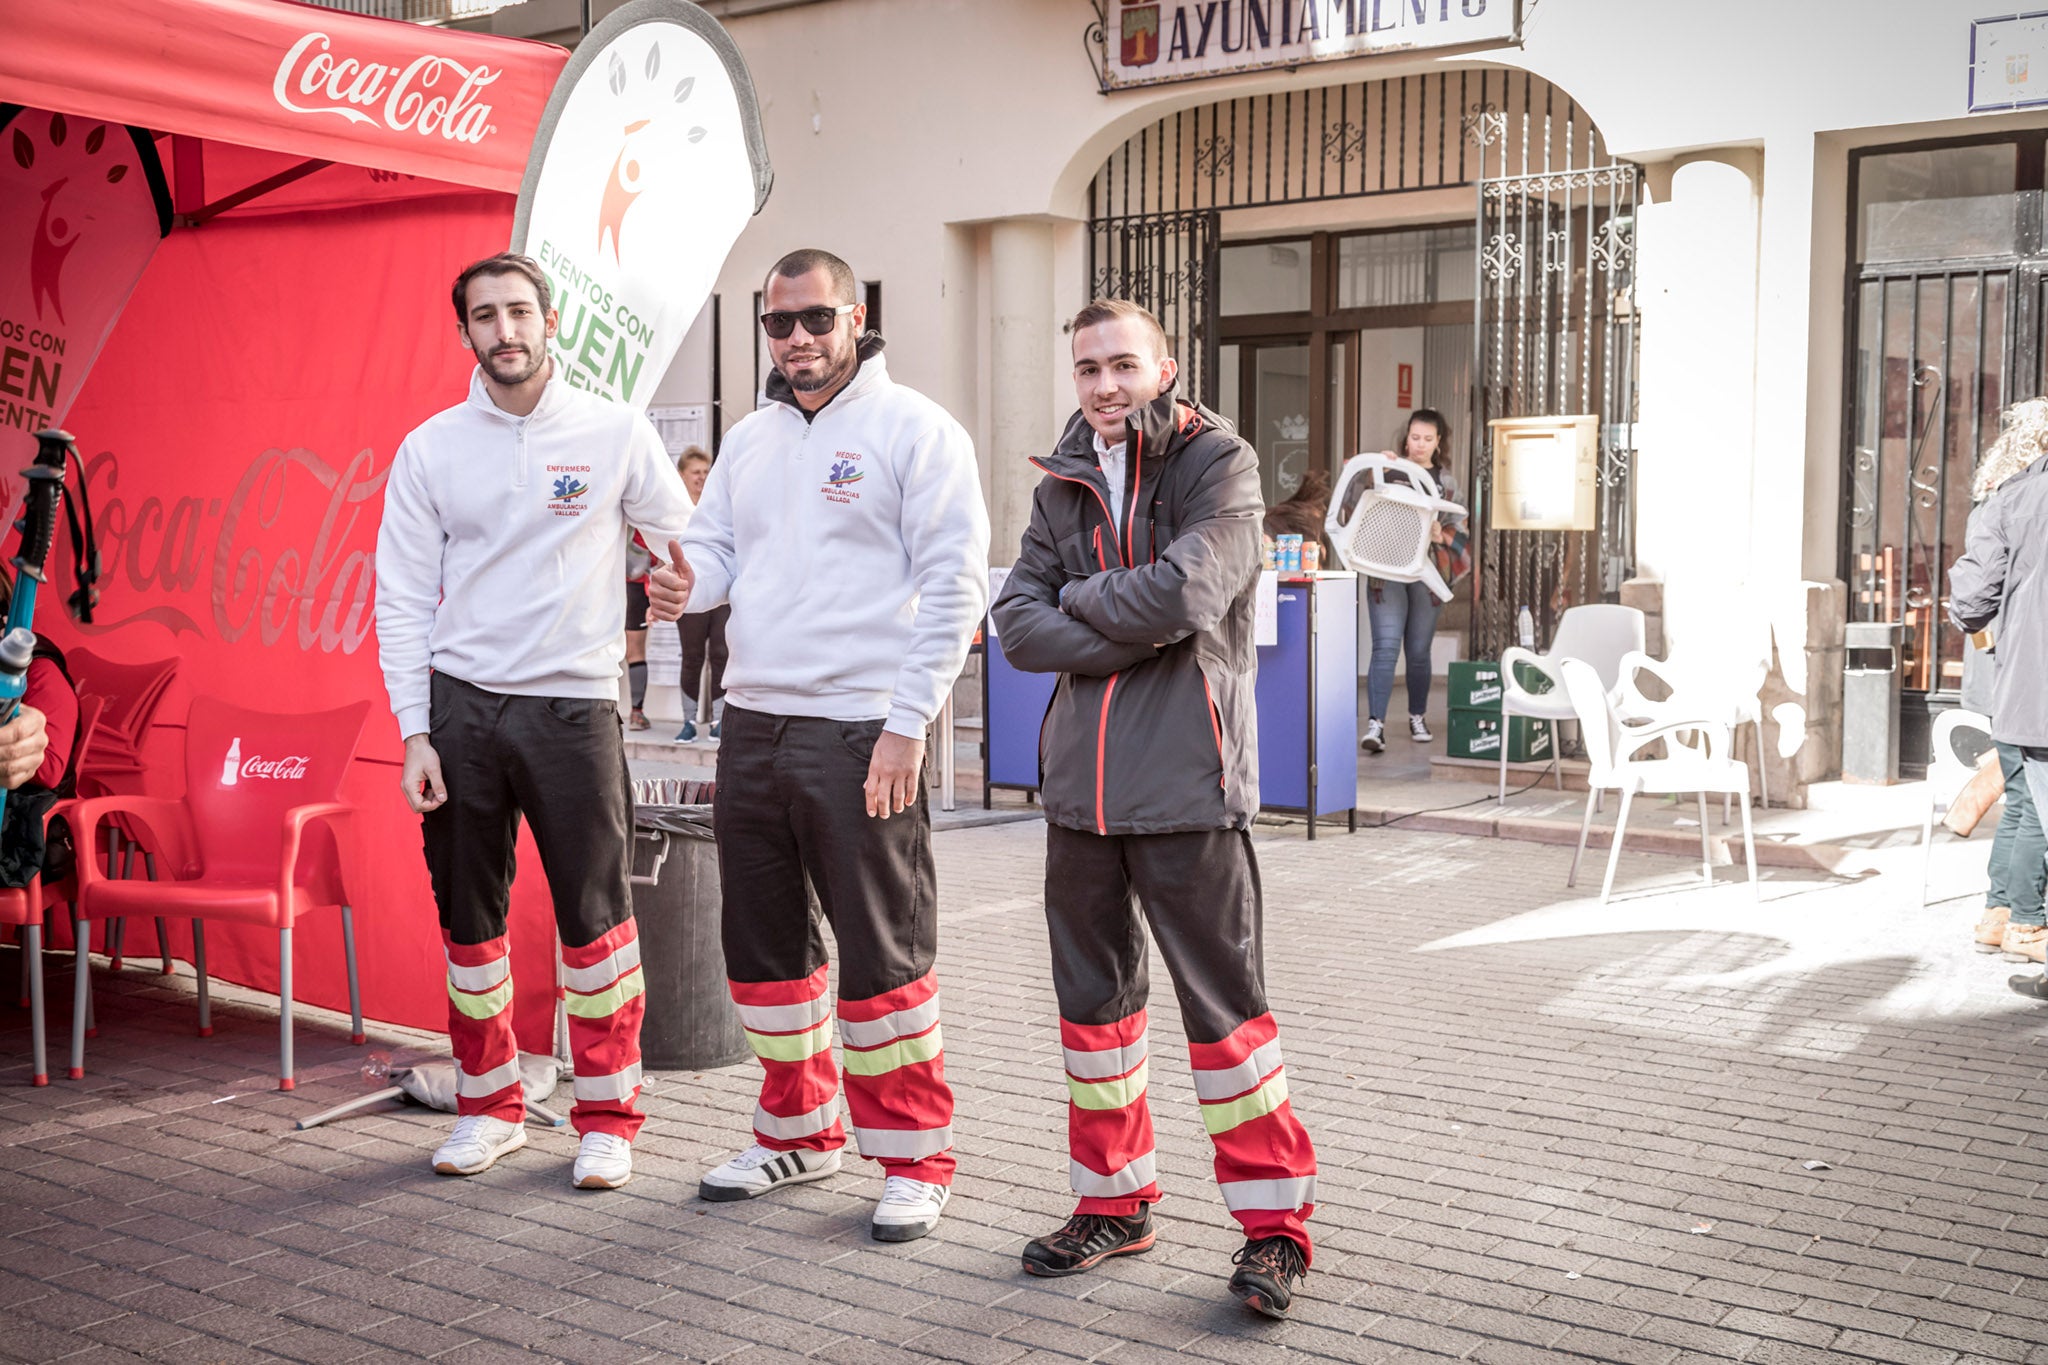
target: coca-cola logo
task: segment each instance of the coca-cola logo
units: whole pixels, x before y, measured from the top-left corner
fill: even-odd
[[[298,780],[306,777],[310,762],[310,756],[291,756],[269,759],[258,756],[251,756],[243,762],[239,771],[243,778],[275,780]]]
[[[376,469],[372,450],[363,449],[338,468],[306,449],[270,449],[254,458],[231,489],[199,486],[186,473],[176,493],[138,495],[124,485],[119,457],[104,451],[87,461],[86,478],[94,502],[106,594],[94,624],[74,627],[86,637],[112,633],[138,622],[154,622],[175,634],[206,634],[201,621],[209,621],[215,637],[230,644],[252,634],[266,647],[288,640],[307,652],[353,654],[373,633],[374,528],[358,524],[374,510],[390,468]],[[67,556],[60,570],[67,593],[74,581]]]
[[[496,129],[490,121],[494,106],[480,102],[480,95],[504,73],[482,65],[466,66],[447,57],[424,53],[403,67],[351,57],[334,57],[327,34],[310,31],[293,44],[277,67],[272,95],[284,109],[297,113],[337,115],[352,123],[381,124],[393,132],[410,132],[474,144]]]

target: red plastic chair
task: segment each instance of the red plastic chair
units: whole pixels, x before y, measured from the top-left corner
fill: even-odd
[[[32,878],[25,888],[0,888],[0,925],[14,926],[23,956],[22,1004],[31,1011],[32,1086],[48,1085],[43,988],[42,938],[46,912],[51,905],[76,904],[76,875],[45,890],[40,877]],[[100,700],[96,698],[80,703],[78,752],[82,753],[90,741],[102,711]],[[45,820],[69,813],[74,803],[63,802],[52,809]]]
[[[352,1017],[351,1042],[364,1042],[349,886],[361,884],[353,806],[338,799],[341,785],[360,739],[369,707],[367,702],[319,713],[279,714],[244,709],[212,698],[195,697],[186,730],[186,795],[181,801],[124,794],[80,801],[71,817],[82,847],[91,847],[104,823],[119,817],[157,861],[165,880],[110,879],[88,859],[79,859],[78,913],[85,922],[168,914],[192,919],[199,988],[199,1033],[210,1035],[203,921],[217,919],[274,927],[280,936],[280,1090],[293,1090],[292,932],[300,919],[317,908],[339,905]],[[82,956],[74,1012],[71,1077],[81,1077],[90,978]]]
[[[110,762],[119,767],[118,759],[139,770],[139,754],[156,710],[178,671],[180,660],[175,657],[138,664],[120,664],[104,659],[85,648],[67,651],[66,664],[79,691],[105,698],[108,704],[98,742]]]
[[[80,750],[78,794],[87,798],[140,789],[145,766],[140,754],[157,710],[175,678],[182,660],[174,657],[135,664],[114,663],[82,647],[67,651],[66,663],[82,698],[93,695],[106,701],[103,721],[90,744]],[[108,875],[131,875],[135,849],[127,830],[116,823],[107,836]],[[126,926],[118,920],[108,927],[106,947],[112,971],[121,971]],[[156,921],[163,973],[172,971],[164,920]]]

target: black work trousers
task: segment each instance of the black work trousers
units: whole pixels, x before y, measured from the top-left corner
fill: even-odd
[[[1048,824],[1045,905],[1050,930],[1054,984],[1062,1018],[1082,1025],[1107,1025],[1143,1010],[1149,990],[1145,927],[1148,923],[1173,979],[1188,1040],[1195,1043],[1216,1043],[1268,1009],[1263,988],[1261,887],[1256,859],[1247,832],[1235,830],[1104,836]]]
[[[491,692],[438,672],[431,683],[430,737],[440,759],[448,801],[422,818],[425,853],[443,928],[453,944],[483,944],[504,935],[520,816],[532,827],[565,948],[588,946],[631,917],[629,884],[633,802],[617,705],[611,700],[517,696]]]
[[[927,795],[920,781],[915,804],[883,821],[865,813],[864,785],[883,720],[851,721],[769,715],[727,705],[720,742],[714,820],[724,892],[722,932],[729,978],[736,982],[782,982],[808,977],[827,962],[827,950],[810,892],[838,943],[840,997],[857,1000],[878,996],[916,981],[931,971],[937,948],[936,879]]]

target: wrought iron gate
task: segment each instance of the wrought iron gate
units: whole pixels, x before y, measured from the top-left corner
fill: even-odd
[[[1636,412],[1637,320],[1634,304],[1637,167],[1627,163],[1596,164],[1590,140],[1579,166],[1568,135],[1557,168],[1517,175],[1487,174],[1488,166],[1508,164],[1506,114],[1481,109],[1468,119],[1468,133],[1482,148],[1482,172],[1478,185],[1478,244],[1473,429],[1477,440],[1472,500],[1476,558],[1472,645],[1475,657],[1493,657],[1516,640],[1518,611],[1526,605],[1535,617],[1538,641],[1547,641],[1562,610],[1579,603],[1613,599],[1634,568],[1633,426]],[[1487,423],[1495,418],[1588,414],[1599,417],[1597,526],[1587,533],[1488,530],[1493,465]],[[1519,164],[1531,165],[1531,135],[1542,137],[1541,165],[1554,165],[1548,126],[1524,121]]]
[[[1180,365],[1179,391],[1213,408],[1218,362],[1216,295],[1220,241],[1219,213],[1210,210],[1096,219],[1090,226],[1090,281],[1092,297],[1127,299],[1149,309],[1160,321]]]

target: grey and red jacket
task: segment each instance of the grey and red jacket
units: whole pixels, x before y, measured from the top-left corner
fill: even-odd
[[[1256,454],[1218,415],[1167,394],[1128,420],[1126,489],[1115,508],[1095,457],[1091,427],[1076,413],[1051,456],[1032,462],[1044,472],[1018,558],[992,611],[1001,649],[1019,670],[1060,673],[1040,737],[1040,785],[1045,817],[1055,825],[1107,835],[1248,828],[1258,809],[1253,596],[1260,568],[1263,507]]]

